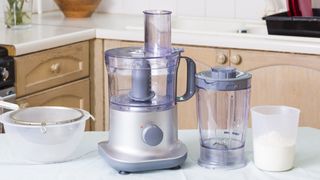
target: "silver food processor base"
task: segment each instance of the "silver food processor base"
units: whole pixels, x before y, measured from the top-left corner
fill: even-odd
[[[98,150],[100,154],[108,163],[112,167],[117,170],[120,174],[124,174],[133,172],[137,172],[153,170],[166,169],[171,169],[179,168],[183,164],[187,157],[187,149],[185,145],[181,143],[174,149],[168,152],[168,154],[164,154],[148,159],[140,155],[135,156],[126,154],[120,153],[112,149],[112,147],[108,146],[108,141],[98,143]]]
[[[241,168],[245,166],[246,166],[247,162],[246,157],[245,159],[244,147],[235,149],[228,149],[224,150],[220,149],[213,149],[201,146],[200,149],[200,157],[198,161],[198,164],[202,167],[208,168],[211,169],[224,169],[228,170]]]

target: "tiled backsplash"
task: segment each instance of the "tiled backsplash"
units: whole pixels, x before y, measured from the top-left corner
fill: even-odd
[[[253,19],[260,19],[267,14],[286,10],[286,0],[102,0],[102,2],[98,8],[98,11],[104,12],[126,14],[141,14],[141,11],[145,9],[163,9],[172,10],[174,15],[181,16],[192,16],[209,17],[230,18]],[[320,8],[320,0],[313,0],[314,7]]]
[[[272,13],[280,9],[284,10],[286,7],[286,0],[103,0],[99,6],[97,11],[103,12],[125,14],[141,14],[142,10],[147,9],[165,9],[173,11],[173,15],[180,16],[194,16],[207,17],[230,18],[253,19],[261,19],[262,16]],[[42,7],[43,11],[50,11],[58,9],[53,0],[34,0],[35,4],[34,8],[36,12],[37,1],[42,1]],[[313,6],[319,8],[320,8],[320,0],[313,0]],[[3,8],[0,8],[0,14],[0,18],[3,18]],[[1,7],[5,0],[0,0],[0,7]]]
[[[201,0],[103,0],[102,4],[98,7],[98,11],[114,13],[137,14],[141,14],[142,9],[163,9],[172,10],[174,15],[181,16],[196,16],[205,17],[234,18],[259,19],[265,15],[265,10],[266,0]],[[284,0],[278,0],[281,1],[286,1]]]

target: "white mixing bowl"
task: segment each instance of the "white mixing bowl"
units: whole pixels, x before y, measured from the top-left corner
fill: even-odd
[[[5,133],[7,134],[8,141],[9,141],[11,150],[21,159],[30,161],[38,163],[49,163],[62,162],[68,160],[68,157],[75,151],[81,140],[84,133],[85,127],[85,122],[92,116],[86,110],[75,109],[82,113],[82,117],[76,120],[59,124],[36,125],[24,124],[20,124],[15,121],[12,116],[16,111],[8,112],[0,115],[0,122],[4,124]],[[56,111],[52,110],[47,113],[41,113],[36,115],[35,119],[38,119],[42,117],[51,119],[58,118],[69,118],[71,115],[64,115],[60,112],[54,113]],[[49,107],[35,107],[38,108],[52,108],[48,106]]]

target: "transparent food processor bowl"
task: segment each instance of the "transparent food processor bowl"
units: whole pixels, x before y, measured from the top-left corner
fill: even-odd
[[[151,54],[138,47],[129,47],[125,48],[119,48],[106,51],[106,63],[108,66],[109,88],[109,95],[111,108],[123,111],[160,111],[170,109],[175,105],[176,97],[176,73],[180,55],[181,49],[171,49],[171,53],[161,55],[155,54]]]

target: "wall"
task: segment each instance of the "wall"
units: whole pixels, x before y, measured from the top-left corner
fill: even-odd
[[[206,17],[229,18],[254,19],[261,19],[261,17],[267,14],[271,14],[278,10],[285,10],[286,6],[286,0],[103,0],[99,6],[97,11],[102,12],[112,13],[127,14],[141,14],[142,11],[146,9],[165,9],[173,11],[175,16],[195,16]],[[37,12],[37,1],[42,1],[42,7],[43,11],[50,11],[57,10],[57,7],[53,1],[54,0],[34,0],[34,11]],[[5,0],[0,0],[0,18],[3,19],[3,11],[1,7]],[[313,0],[313,6],[319,8],[320,8],[320,0]],[[277,4],[278,8],[273,7]]]
[[[98,11],[113,13],[137,14],[141,14],[141,11],[145,9],[167,9],[173,11],[174,15],[183,16],[195,16],[206,17],[229,18],[252,19],[261,19],[261,17],[278,12],[286,11],[286,0],[102,0],[102,2],[98,8]],[[320,8],[320,0],[312,0],[314,7]]]
[[[174,15],[183,16],[202,16],[228,18],[252,18],[256,19],[262,17],[264,14],[265,0],[200,0],[133,0],[103,0],[97,11],[101,11],[113,13],[140,14],[142,10],[147,9],[165,9],[173,11]],[[252,10],[253,11],[248,11],[248,7]]]

